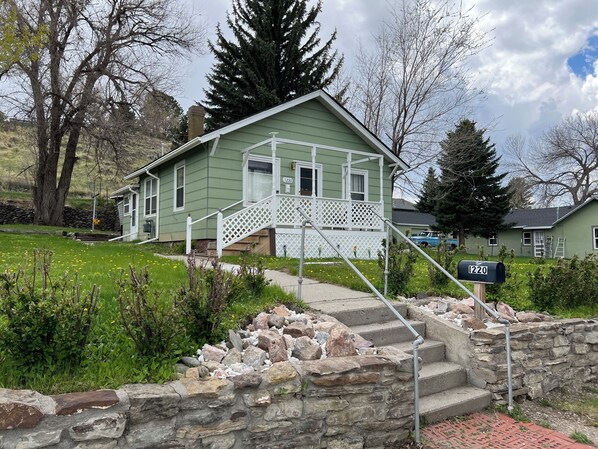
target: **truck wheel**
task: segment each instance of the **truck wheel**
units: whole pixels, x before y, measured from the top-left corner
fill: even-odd
[[[426,248],[430,245],[426,242],[423,242],[419,245],[423,248]]]

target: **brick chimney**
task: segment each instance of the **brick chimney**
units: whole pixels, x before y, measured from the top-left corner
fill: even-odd
[[[190,141],[196,137],[200,136],[204,134],[204,126],[205,110],[203,106],[199,105],[192,105],[188,110],[188,140]]]

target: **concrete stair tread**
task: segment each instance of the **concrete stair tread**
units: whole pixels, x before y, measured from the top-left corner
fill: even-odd
[[[419,346],[419,350],[418,354],[424,365],[431,363],[442,361],[445,359],[445,344],[440,341],[426,339],[423,344]],[[409,354],[413,354],[413,342],[406,341],[404,342],[396,343],[389,345]]]
[[[363,325],[353,326],[350,328],[357,333],[366,332],[370,330],[380,330],[378,329],[390,330],[394,329],[398,327],[406,327],[398,319],[397,320],[384,323],[375,323]],[[419,325],[423,325],[424,323],[420,321],[409,321],[409,322],[413,328]]]
[[[443,376],[451,372],[466,372],[464,368],[460,365],[455,363],[443,361],[436,362],[422,365],[420,372],[420,380],[426,378],[437,376]]]
[[[369,324],[393,321],[399,320],[390,309],[376,298],[371,296],[365,296],[361,298],[339,301],[335,301],[334,304],[328,304],[324,301],[317,303],[310,303],[310,306],[321,310],[333,316],[346,325],[350,327]],[[396,302],[392,304],[402,316],[406,316],[407,312],[407,306],[403,303]]]
[[[426,396],[420,398],[420,415],[425,417],[425,422],[429,424],[443,420],[449,417],[467,414],[482,410],[491,404],[491,393],[483,389],[470,386],[461,386],[459,387]]]
[[[426,364],[423,364],[419,374],[420,390],[420,397],[431,395],[465,385],[467,384],[467,374],[465,369],[461,366],[450,362],[443,361]]]

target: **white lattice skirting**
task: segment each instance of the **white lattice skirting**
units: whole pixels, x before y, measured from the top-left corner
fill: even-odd
[[[329,231],[323,231],[324,235],[340,250],[343,255],[349,258],[368,259],[376,259],[378,251],[382,249],[382,242],[386,237],[386,233],[377,231],[370,232],[364,231],[353,231],[331,230]],[[300,258],[301,234],[301,229],[276,229],[276,256],[281,257],[285,256],[285,246],[286,246],[286,257],[296,258]],[[306,230],[305,247],[305,258],[323,258],[338,257],[337,253],[324,241],[315,230]]]

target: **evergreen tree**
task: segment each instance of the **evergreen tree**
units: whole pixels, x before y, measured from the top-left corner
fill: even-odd
[[[435,214],[436,198],[438,194],[439,180],[433,167],[430,167],[422,186],[422,190],[418,200],[415,206],[418,211]]]
[[[227,24],[234,36],[231,40],[224,37],[219,25],[216,31],[216,43],[209,44],[216,60],[211,72],[207,77],[210,89],[206,90],[207,129],[213,130],[286,101],[330,85],[337,75],[344,59],[331,49],[336,33],[324,44],[320,46],[319,27],[316,19],[321,10],[321,1],[311,8],[307,6],[308,0],[233,0],[232,16],[227,14]]]
[[[469,234],[486,237],[504,228],[504,218],[509,211],[509,203],[511,195],[507,187],[502,187],[501,182],[506,174],[496,175],[500,159],[496,154],[494,144],[490,144],[489,139],[484,138],[484,130],[476,130],[475,122],[465,119],[440,143],[442,151],[439,161],[441,172],[436,208],[436,216],[437,226],[445,232],[458,231],[460,245],[464,245],[465,236]]]

